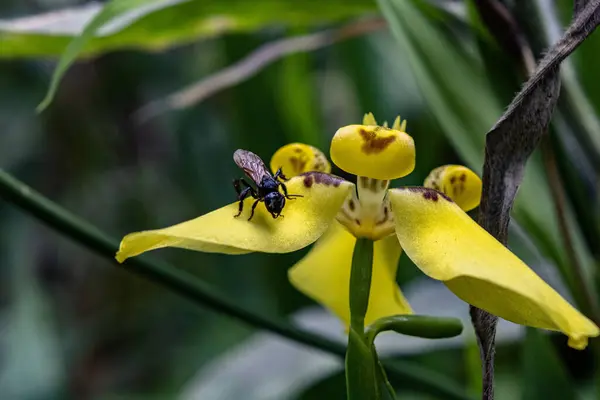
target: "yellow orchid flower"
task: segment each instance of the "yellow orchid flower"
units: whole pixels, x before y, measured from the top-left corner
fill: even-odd
[[[481,194],[481,179],[464,166],[448,165],[434,169],[425,181],[424,187],[388,189],[390,180],[407,176],[415,167],[414,141],[406,132],[406,122],[397,118],[391,128],[378,125],[371,113],[364,116],[363,125],[349,125],[338,130],[332,140],[330,154],[334,163],[343,170],[357,176],[356,185],[329,174],[330,166],[326,158],[318,149],[299,143],[287,145],[277,151],[269,164],[274,174],[279,167],[290,180],[286,183],[288,192],[304,196],[287,202],[283,211],[284,218],[273,219],[264,206],[258,206],[252,220],[234,217],[239,209],[237,202],[192,220],[168,228],[130,234],[123,239],[117,258],[120,262],[146,251],[170,246],[209,252],[240,254],[256,251],[275,253],[292,252],[317,241],[308,254],[289,270],[289,279],[297,289],[329,308],[348,325],[350,319],[349,286],[353,250],[357,237],[374,240],[372,280],[365,325],[383,317],[413,313],[396,282],[396,274],[402,249],[425,274],[442,282],[464,301],[515,323],[562,332],[568,336],[570,347],[585,349],[589,337],[600,335],[598,327],[569,304],[517,257],[464,213],[478,206]],[[249,214],[253,199],[245,199],[243,212]]]

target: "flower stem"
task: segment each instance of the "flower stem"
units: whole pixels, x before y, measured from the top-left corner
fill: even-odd
[[[353,255],[350,282],[350,300],[349,298],[351,321],[351,328],[355,330],[361,337],[364,337],[365,326],[364,322],[367,310],[371,285],[373,256],[373,240],[359,238],[356,242]]]
[[[346,378],[347,396],[348,400],[372,399],[382,399],[376,372],[376,359],[373,354],[374,348],[367,343],[367,338],[365,334],[365,317],[367,312],[371,285],[373,258],[373,240],[358,238],[354,248],[351,270],[349,293],[350,317],[350,326],[348,340],[348,347],[346,355]]]
[[[143,256],[129,259],[123,264],[119,264],[114,257],[118,249],[119,242],[99,230],[43,196],[0,168],[0,197],[20,208],[54,229],[110,261],[114,266],[145,278],[191,301],[244,322],[252,326],[272,332],[286,338],[341,357],[347,352],[345,347],[324,337],[307,332],[282,321],[271,319],[239,306],[236,302],[225,297],[208,285],[189,273],[165,263],[160,263]],[[388,371],[397,381],[409,383],[426,393],[452,400],[472,400],[460,386],[440,375],[426,369],[408,363],[395,361],[393,366],[388,366]]]

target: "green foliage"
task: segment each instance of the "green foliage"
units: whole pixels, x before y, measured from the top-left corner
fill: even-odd
[[[543,333],[529,328],[526,335],[523,357],[523,364],[522,385],[523,388],[522,399],[546,399],[550,400],[555,399],[573,399],[577,398],[577,394],[570,377],[561,362],[550,340],[549,336]]]
[[[228,33],[248,33],[272,26],[282,25],[299,28],[334,22],[371,12],[376,12],[375,2],[369,0],[331,1],[307,0],[299,2],[292,7],[284,0],[265,0],[250,2],[243,0],[215,1],[193,0],[114,0],[107,3],[102,10],[98,10],[93,20],[84,25],[87,29],[80,34],[79,28],[89,15],[87,8],[72,9],[76,21],[61,27],[59,36],[44,25],[23,28],[14,26],[11,20],[0,20],[0,58],[29,57],[65,57],[65,49],[74,38],[85,43],[77,50],[78,56],[88,56],[116,50],[137,48],[156,51],[207,37],[212,37]],[[60,15],[47,14],[36,18],[57,19],[60,23]],[[103,26],[108,30],[107,34],[97,30]],[[120,15],[125,20],[117,20]]]

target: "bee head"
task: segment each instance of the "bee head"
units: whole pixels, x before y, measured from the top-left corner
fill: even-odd
[[[286,202],[285,198],[281,193],[277,192],[272,192],[267,194],[264,198],[265,205],[267,209],[271,214],[275,218],[279,217],[284,207]]]

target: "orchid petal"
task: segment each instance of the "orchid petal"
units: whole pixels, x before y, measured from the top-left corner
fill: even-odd
[[[476,223],[449,198],[432,189],[411,187],[389,191],[399,241],[405,252],[424,273],[433,278],[444,282],[449,289],[466,302],[512,322],[524,325],[563,332],[569,337],[569,346],[579,349],[585,348],[589,337],[599,336],[600,332],[597,326],[574,308],[515,255]]]
[[[303,173],[313,171],[329,173],[331,170],[331,166],[325,155],[318,149],[312,146],[300,143],[292,143],[279,148],[272,157],[270,163],[270,168],[274,174],[280,167],[284,175],[289,178],[299,175]]]
[[[482,181],[475,173],[468,168],[460,165],[444,165],[433,170],[425,180],[424,185],[426,187],[441,191],[449,197],[460,207],[465,211],[469,211],[477,207],[480,203],[482,190]]]
[[[238,203],[233,203],[192,220],[162,229],[132,233],[123,238],[116,259],[121,262],[130,257],[135,256],[150,250],[167,247],[176,247],[205,252],[213,252],[229,254],[240,254],[255,251],[271,253],[282,253],[291,252],[307,246],[315,241],[329,228],[342,204],[354,185],[338,177],[324,173],[312,172],[293,178],[286,182],[288,193],[303,196],[287,200],[281,218],[274,219],[268,212],[263,203],[258,203],[253,218],[248,221],[254,200],[248,197],[244,202],[244,209],[240,217],[234,217],[238,212]]]
[[[314,246],[306,256],[290,269],[288,276],[292,284],[299,290],[316,301],[331,309],[348,327],[350,321],[349,304],[349,287],[352,257],[356,238],[338,223],[334,223],[329,230]],[[368,309],[365,320],[367,326],[382,317],[401,314],[411,314],[412,310],[397,286],[396,275],[401,249],[395,236],[391,235],[374,243],[374,254],[372,280]]]

